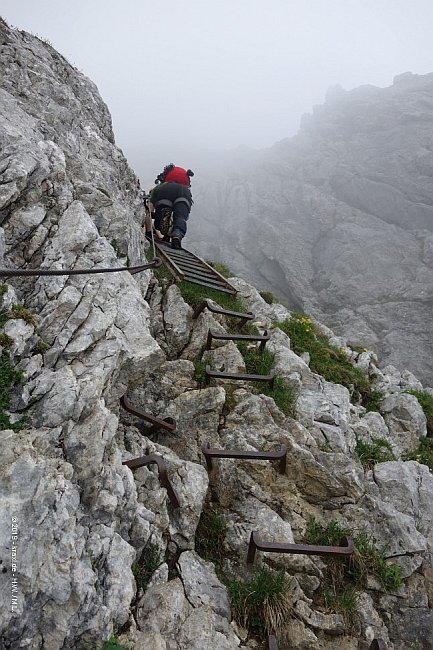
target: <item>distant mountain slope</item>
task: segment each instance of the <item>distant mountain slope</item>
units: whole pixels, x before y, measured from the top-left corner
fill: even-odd
[[[427,383],[433,384],[433,169],[433,73],[424,76],[407,73],[395,78],[393,85],[384,89],[366,86],[347,92],[337,88],[329,92],[325,104],[315,107],[312,115],[304,116],[298,135],[262,152],[239,152],[227,167],[219,161],[218,167],[196,177],[196,202],[189,231],[189,241],[204,254],[227,262],[234,271],[258,285],[272,290],[291,305],[312,312],[354,342],[371,347],[387,362],[410,368]]]

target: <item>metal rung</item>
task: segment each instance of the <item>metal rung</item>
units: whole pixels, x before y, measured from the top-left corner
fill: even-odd
[[[258,532],[251,532],[247,558],[247,563],[251,564],[254,562],[256,550],[268,552],[295,554],[300,554],[326,556],[330,555],[337,556],[349,556],[354,553],[355,547],[352,538],[346,537],[342,538],[343,545],[338,547],[334,546],[325,546],[298,544],[290,544],[267,542],[263,542],[260,538]]]
[[[197,280],[193,278],[184,276],[184,280],[192,283],[195,284],[208,287],[208,288],[212,288],[218,291],[232,295],[234,295],[234,291],[225,288],[225,287],[210,283],[203,281]]]
[[[255,381],[268,382],[272,389],[274,385],[275,375],[274,369],[268,376],[263,375],[251,374],[232,373],[228,373],[217,371],[211,370],[207,365],[205,371],[206,377],[205,383],[208,385],[211,378],[228,379],[246,381]]]
[[[139,408],[135,407],[129,402],[124,395],[120,400],[121,406],[128,412],[135,416],[152,424],[153,426],[149,431],[149,433],[160,428],[164,429],[171,432],[176,430],[176,423],[173,418],[169,417],[162,419],[155,417]]]
[[[180,503],[177,494],[170,481],[168,476],[166,463],[161,456],[154,454],[150,454],[134,459],[122,462],[122,464],[127,466],[132,470],[154,463],[157,465],[160,484],[165,487],[170,500],[174,507],[180,507]]]
[[[226,316],[239,318],[244,321],[243,325],[249,320],[253,320],[255,316],[252,312],[243,313],[225,309],[211,305],[208,300],[204,300],[198,305],[193,314],[192,318],[195,319],[199,316],[202,311],[206,308],[213,313],[221,314]]]
[[[192,270],[186,269],[181,267],[185,277],[185,282],[192,278],[209,282],[214,284],[219,287],[223,287],[226,288],[226,285],[217,279],[213,278],[212,276],[208,274],[204,271],[203,272]]]
[[[287,446],[282,444],[279,451],[251,451],[212,449],[209,442],[206,442],[202,445],[201,450],[205,457],[208,471],[212,471],[213,469],[212,457],[219,458],[250,459],[273,460],[279,460],[279,473],[284,475],[286,471],[287,453]]]
[[[157,249],[168,268],[175,277],[177,281],[181,281],[185,280],[197,285],[208,287],[220,292],[232,295],[236,295],[237,291],[222,275],[198,256],[185,249],[174,249],[164,244],[156,243]]]
[[[214,279],[214,281],[220,282],[225,285],[227,284],[216,276],[208,271],[207,269],[202,266],[198,264],[186,262],[183,260],[179,260],[175,260],[179,267],[186,272],[195,273],[201,273],[205,275]]]
[[[181,268],[185,270],[195,271],[199,271],[208,275],[207,269],[203,268],[200,264],[194,262],[186,261],[182,259],[173,258],[179,266]]]
[[[266,342],[270,340],[270,335],[265,329],[264,335],[253,335],[231,334],[222,334],[214,332],[209,329],[208,333],[206,345],[206,350],[211,350],[212,339],[219,340],[230,340],[253,341],[260,341],[260,351],[263,351],[266,344]]]

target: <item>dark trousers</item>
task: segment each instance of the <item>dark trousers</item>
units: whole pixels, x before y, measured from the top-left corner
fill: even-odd
[[[189,217],[192,201],[192,196],[189,188],[178,183],[166,183],[158,190],[155,208],[155,226],[157,230],[160,222],[162,210],[167,207],[172,207],[173,213],[173,221],[172,236],[180,237],[181,239],[185,236],[187,229],[187,221]]]

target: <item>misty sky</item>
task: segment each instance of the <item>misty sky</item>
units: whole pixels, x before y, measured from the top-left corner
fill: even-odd
[[[295,134],[302,114],[311,111],[314,104],[322,103],[329,86],[340,84],[347,90],[365,83],[388,87],[395,75],[409,70],[421,74],[433,72],[433,0],[163,0],[37,0],[1,0],[1,14],[9,24],[48,39],[58,51],[95,82],[112,115],[116,140],[134,166],[142,155],[162,163],[172,161],[191,167],[191,153],[196,149],[222,148],[227,149],[243,145],[259,148],[270,146],[276,141]],[[181,161],[182,152],[188,152],[189,161]]]

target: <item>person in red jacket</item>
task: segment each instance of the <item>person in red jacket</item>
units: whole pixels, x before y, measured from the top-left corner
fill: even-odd
[[[194,175],[191,170],[178,167],[171,163],[165,167],[162,173],[158,175],[155,181],[157,184],[151,193],[151,200],[155,208],[155,228],[162,231],[164,230],[162,220],[164,208],[170,207],[173,211],[173,226],[170,235],[173,248],[180,249],[182,240],[186,233],[187,227],[186,222],[187,222],[193,201],[190,189],[190,179]]]

